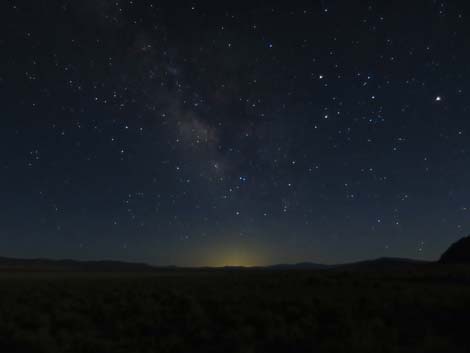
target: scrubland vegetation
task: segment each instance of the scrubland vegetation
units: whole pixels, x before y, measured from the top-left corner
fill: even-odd
[[[125,273],[100,274],[94,273],[0,273],[0,352],[12,352],[65,353],[70,352],[109,353],[130,352],[330,352],[398,352],[466,352],[470,351],[467,322],[470,317],[470,269],[437,266],[432,268],[389,271],[348,271],[338,270],[316,271],[269,271],[257,270],[193,271],[171,270],[160,273],[135,274]]]

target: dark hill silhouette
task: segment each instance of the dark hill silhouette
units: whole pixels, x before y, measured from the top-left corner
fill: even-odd
[[[166,266],[153,266],[143,263],[138,263],[106,260],[100,261],[85,261],[65,259],[61,260],[47,259],[27,259],[0,257],[0,272],[153,272],[165,270],[218,270],[224,270],[228,271],[235,270],[320,270],[336,269],[345,270],[391,270],[429,263],[425,261],[401,258],[380,258],[351,263],[328,265],[310,262],[277,264],[266,266],[245,267],[241,266],[211,267],[198,267],[192,268],[188,267]]]
[[[63,271],[108,272],[143,272],[155,270],[155,268],[149,265],[142,263],[136,263],[116,261],[110,261],[106,260],[102,261],[88,261],[66,260],[38,259],[23,259],[0,257],[0,271]]]
[[[462,238],[457,241],[450,246],[442,255],[439,261],[442,263],[453,264],[470,264],[470,236]]]
[[[361,268],[370,268],[377,269],[382,268],[386,269],[391,268],[409,267],[411,265],[419,265],[431,263],[428,261],[404,258],[385,257],[374,259],[361,261],[353,263],[341,265],[338,265],[338,267]]]
[[[327,265],[309,262],[301,262],[303,263],[289,264],[277,264],[269,266],[266,268],[273,269],[323,269],[331,267],[332,266]]]
[[[269,266],[266,269],[283,270],[291,269],[312,270],[332,269],[347,270],[392,270],[428,264],[431,262],[420,260],[403,258],[383,257],[374,259],[350,263],[336,264],[329,265],[307,262],[292,264],[280,264]]]

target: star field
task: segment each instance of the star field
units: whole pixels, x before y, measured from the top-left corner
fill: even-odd
[[[2,256],[136,260],[162,265],[254,265],[307,261],[334,263],[386,256],[436,259],[449,243],[470,232],[470,122],[469,118],[470,7],[463,1],[365,2],[327,1],[280,5],[270,2],[220,4],[201,2],[181,4],[151,1],[93,0],[79,1],[54,0],[38,1],[5,1],[1,6],[3,32],[0,37],[1,128],[0,133],[0,247]]]

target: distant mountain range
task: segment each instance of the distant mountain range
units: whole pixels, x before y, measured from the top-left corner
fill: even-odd
[[[429,264],[470,264],[470,236],[461,239],[454,243],[443,254],[438,262],[433,262],[402,258],[387,258],[387,257],[345,264],[327,265],[310,262],[305,262],[293,264],[278,264],[262,267],[255,267],[231,266],[219,268],[204,267],[196,268],[181,268],[174,266],[157,267],[143,263],[139,263],[116,261],[89,261],[67,260],[37,259],[21,259],[4,257],[0,257],[0,272],[11,272],[15,271],[36,272],[56,271],[71,272],[148,272],[177,269],[194,270],[232,270],[247,269],[270,270],[313,270],[330,269],[389,270],[394,269],[407,268]]]
[[[288,264],[278,264],[267,266],[266,267],[266,268],[273,269],[324,269],[332,267],[329,265],[321,264],[310,262],[300,262],[302,263]]]
[[[54,271],[55,272],[151,272],[161,270],[177,269],[180,267],[172,266],[159,267],[150,265],[143,263],[139,263],[116,261],[89,261],[67,260],[37,259],[24,259],[0,257],[0,272],[11,271],[40,272]],[[248,269],[283,270],[310,270],[333,269],[384,269],[410,266],[429,263],[428,262],[416,260],[399,258],[380,258],[378,259],[370,260],[353,263],[333,265],[327,265],[310,262],[305,262],[293,264],[277,264],[269,266],[258,267],[229,266],[220,268],[202,267],[199,269],[223,269],[227,270]]]
[[[63,271],[108,272],[135,272],[152,271],[156,268],[143,263],[138,263],[115,261],[84,261],[70,260],[34,259],[23,259],[0,257],[0,271]]]
[[[390,258],[385,257],[374,259],[351,263],[328,265],[320,264],[316,263],[306,262],[294,264],[281,264],[269,266],[266,268],[275,269],[322,269],[345,268],[387,268],[404,266],[426,264],[431,262],[418,260],[402,258]]]

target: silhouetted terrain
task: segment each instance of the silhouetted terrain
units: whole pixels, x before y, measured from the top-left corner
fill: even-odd
[[[155,269],[152,266],[141,263],[137,263],[114,261],[86,261],[64,260],[38,259],[20,259],[0,257],[0,271],[72,271],[113,272],[128,272],[151,271]]]
[[[470,352],[467,324],[470,314],[470,266],[385,258],[345,265],[327,267],[315,264],[279,265],[268,268],[183,269],[173,268],[158,269],[147,265],[115,262],[92,262],[3,259],[0,265],[4,270],[0,274],[0,352],[24,352],[64,353],[87,352],[113,353],[126,352],[228,352],[359,352],[363,353]]]
[[[137,263],[105,260],[103,261],[90,261],[39,259],[23,259],[0,257],[0,271],[49,272],[49,271],[58,272],[151,272],[175,269],[184,269],[188,271],[195,270],[195,268],[179,268],[175,266],[156,267],[143,263]],[[395,258],[379,258],[377,259],[364,261],[353,263],[334,265],[328,265],[309,262],[305,262],[293,264],[277,264],[264,267],[255,267],[251,269],[281,270],[301,270],[351,268],[392,268],[405,266],[407,267],[412,264],[424,264],[428,262],[409,259]],[[247,270],[248,268],[241,266],[228,266],[218,269],[233,270]],[[203,267],[198,270],[215,270],[218,268]]]
[[[288,264],[278,264],[269,266],[266,268],[273,269],[326,269],[331,267],[331,266],[309,262],[302,262],[304,263]]]
[[[441,264],[442,263],[465,264],[470,264],[470,236],[462,238],[451,245],[448,250],[444,252],[440,259]]]
[[[470,314],[470,268],[431,264],[399,270],[270,270],[202,270],[194,271],[176,270],[142,273],[62,273],[4,273],[0,276],[0,352],[11,352],[261,352],[469,352],[466,323]]]

